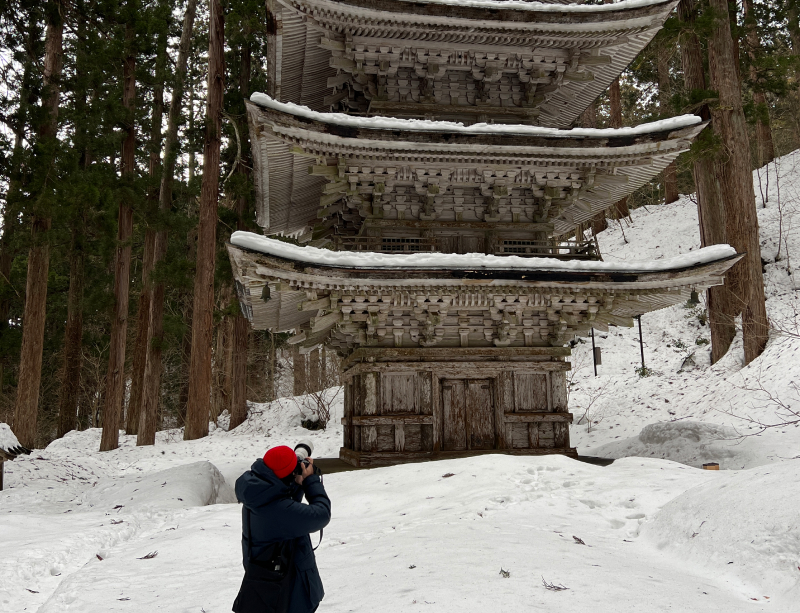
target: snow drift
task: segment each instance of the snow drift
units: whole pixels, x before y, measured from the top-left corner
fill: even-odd
[[[771,601],[797,604],[800,600],[800,510],[797,503],[800,461],[795,460],[747,470],[720,474],[719,478],[688,490],[667,503],[642,529],[640,535],[660,548],[713,574],[722,573],[752,592],[758,585],[764,594],[773,594]]]

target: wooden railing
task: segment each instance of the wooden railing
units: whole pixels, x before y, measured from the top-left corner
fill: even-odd
[[[600,256],[598,246],[594,240],[575,241],[571,240],[564,241],[544,240],[502,240],[497,255],[515,255],[533,257],[548,257],[555,258],[600,260]]]

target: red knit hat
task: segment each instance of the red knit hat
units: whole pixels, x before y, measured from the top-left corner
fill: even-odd
[[[297,465],[297,457],[294,451],[289,446],[280,446],[269,449],[264,455],[263,460],[267,467],[271,469],[278,478],[282,479],[292,473]]]

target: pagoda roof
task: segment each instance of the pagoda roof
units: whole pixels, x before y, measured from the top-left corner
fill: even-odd
[[[691,292],[722,284],[725,272],[741,258],[729,245],[718,245],[657,262],[571,262],[471,254],[432,254],[398,255],[338,252],[299,246],[245,232],[233,233],[228,249],[235,274],[240,305],[255,329],[295,330],[296,340],[310,347],[329,342],[345,353],[359,346],[413,347],[458,346],[523,348],[564,345],[573,334],[587,332],[589,328],[606,329],[609,324],[631,326],[633,317],[687,300]]]
[[[543,126],[568,127],[597,98],[654,37],[678,0],[633,0],[601,5],[505,0],[272,0],[272,17],[278,26],[270,56],[270,94],[279,100],[303,104],[315,110],[328,110],[336,97],[330,95],[332,88],[340,86],[356,73],[367,75],[396,75],[398,67],[405,67],[417,75],[441,79],[443,74],[471,74],[471,78],[492,83],[502,74],[518,75],[522,83],[540,83],[538,92],[523,105],[515,97],[515,105],[490,103],[489,109],[465,100],[449,109],[440,104],[420,105],[418,100],[373,97],[368,112],[375,115],[482,114],[513,120],[534,119]],[[355,89],[363,86],[349,79]],[[490,65],[494,77],[485,71]]]
[[[264,95],[254,95],[247,107],[252,137],[257,195],[257,222],[269,233],[307,233],[326,216],[326,208],[338,199],[360,199],[357,187],[369,190],[378,182],[390,186],[404,176],[418,182],[419,173],[438,167],[440,175],[449,169],[468,169],[472,178],[460,179],[485,188],[499,182],[513,189],[524,189],[538,201],[546,201],[550,217],[540,218],[538,230],[562,235],[646,183],[689,147],[692,140],[705,126],[696,116],[688,115],[631,128],[562,130],[525,125],[479,124],[468,126],[456,123],[386,118],[360,118],[342,114],[318,113],[296,105],[277,102]],[[439,175],[435,180],[444,185],[446,179]]]

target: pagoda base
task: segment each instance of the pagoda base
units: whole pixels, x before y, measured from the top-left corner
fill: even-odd
[[[409,462],[470,456],[491,453],[522,455],[560,454],[577,457],[576,450],[569,444],[569,425],[574,417],[567,410],[566,373],[571,367],[565,359],[570,349],[561,347],[532,347],[528,348],[480,348],[359,349],[346,360],[344,374],[344,443],[339,458],[355,467],[382,466]]]

